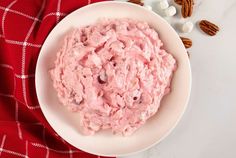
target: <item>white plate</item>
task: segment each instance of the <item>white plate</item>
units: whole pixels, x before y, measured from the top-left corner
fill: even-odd
[[[70,14],[61,21],[51,32],[47,38],[40,52],[36,69],[36,89],[39,102],[44,115],[49,123],[58,134],[68,142],[74,146],[84,151],[94,154],[106,156],[122,156],[147,149],[165,138],[176,125],[186,108],[190,92],[191,84],[191,73],[189,60],[185,49],[177,34],[167,22],[155,13],[137,5],[121,2],[100,2],[79,9]],[[176,58],[178,63],[178,68],[174,75],[171,87],[172,90],[170,94],[165,97],[157,114],[147,121],[147,123],[131,136],[125,137],[113,135],[108,131],[103,131],[98,133],[93,136],[84,136],[78,132],[79,126],[77,114],[69,112],[59,102],[51,80],[48,71],[54,66],[54,62],[56,58],[56,53],[62,44],[64,35],[69,32],[72,28],[78,27],[94,23],[97,19],[102,17],[115,18],[123,18],[123,17],[136,19],[148,22],[153,27],[157,30],[164,44],[164,48]]]

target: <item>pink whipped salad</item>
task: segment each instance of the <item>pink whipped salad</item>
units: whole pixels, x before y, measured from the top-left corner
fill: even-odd
[[[68,35],[67,35],[61,48],[57,54],[57,58],[55,62],[55,66],[50,72],[53,83],[61,103],[72,111],[80,113],[80,120],[78,120],[83,128],[83,133],[87,135],[91,135],[103,129],[111,129],[113,133],[119,133],[123,135],[130,135],[146,122],[152,116],[156,113],[160,105],[163,96],[170,92],[170,84],[173,72],[176,67],[176,61],[172,55],[168,53],[162,48],[163,44],[159,38],[158,33],[145,22],[128,19],[102,19],[91,25],[75,29]]]

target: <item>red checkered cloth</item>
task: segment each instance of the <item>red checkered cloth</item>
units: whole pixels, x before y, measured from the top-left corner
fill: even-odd
[[[71,157],[90,158],[96,158],[100,156],[92,155],[79,150],[65,142],[62,138],[55,133],[44,118],[37,100],[35,89],[35,70],[37,58],[41,47],[48,34],[59,21],[69,13],[82,6],[101,0],[0,0],[0,157],[9,158],[17,157],[34,158],[43,157],[50,158]]]

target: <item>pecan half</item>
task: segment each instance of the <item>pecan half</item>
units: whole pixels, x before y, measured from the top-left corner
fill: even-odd
[[[188,38],[184,37],[180,37],[185,47],[186,48],[190,48],[192,45],[192,40]]]
[[[216,35],[219,30],[219,27],[216,25],[206,20],[202,20],[199,22],[199,26],[202,31],[211,36],[212,36]]]
[[[128,2],[140,5],[141,6],[145,5],[144,4],[141,0],[129,0]]]
[[[182,0],[182,5],[181,12],[183,17],[186,18],[191,16],[193,11],[193,0]]]
[[[182,5],[182,0],[174,0],[175,3],[179,5]]]
[[[184,0],[174,0],[175,3],[179,5],[182,5],[182,1]],[[194,2],[193,0],[193,4],[194,6]]]

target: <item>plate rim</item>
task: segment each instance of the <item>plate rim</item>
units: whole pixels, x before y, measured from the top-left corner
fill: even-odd
[[[101,1],[103,2],[98,2],[87,5],[82,7],[75,10],[70,13],[54,26],[53,28],[48,34],[43,43],[38,56],[36,65],[35,74],[35,88],[40,108],[46,120],[53,130],[57,133],[57,131],[55,127],[50,123],[48,118],[45,114],[45,110],[40,102],[39,98],[38,97],[38,92],[37,88],[39,85],[37,84],[38,79],[37,75],[39,72],[39,60],[42,55],[42,51],[49,36],[55,29],[58,25],[59,25],[72,14],[74,14],[79,10],[84,10],[91,7],[92,6],[94,6],[102,4],[111,4],[109,3],[118,4],[124,4],[133,6],[145,9],[155,16],[157,17],[165,23],[171,30],[175,32],[176,35],[178,35],[176,31],[170,25],[166,20],[156,13],[148,10],[142,6],[137,5],[132,3],[119,1]],[[183,102],[183,109],[179,115],[178,119],[176,119],[174,124],[173,125],[160,139],[144,148],[141,149],[136,151],[124,153],[125,154],[118,154],[116,155],[91,152],[86,149],[77,147],[67,140],[65,139],[61,136],[64,140],[77,149],[81,150],[88,153],[97,155],[102,156],[114,157],[127,156],[141,152],[146,150],[158,144],[171,134],[178,124],[183,116],[188,106],[188,105],[190,98],[192,86],[192,74],[190,61],[188,58],[187,64],[189,72],[189,82],[187,98],[186,99],[184,104]],[[183,43],[181,42],[182,47],[184,47]],[[181,41],[180,38],[177,40]]]

